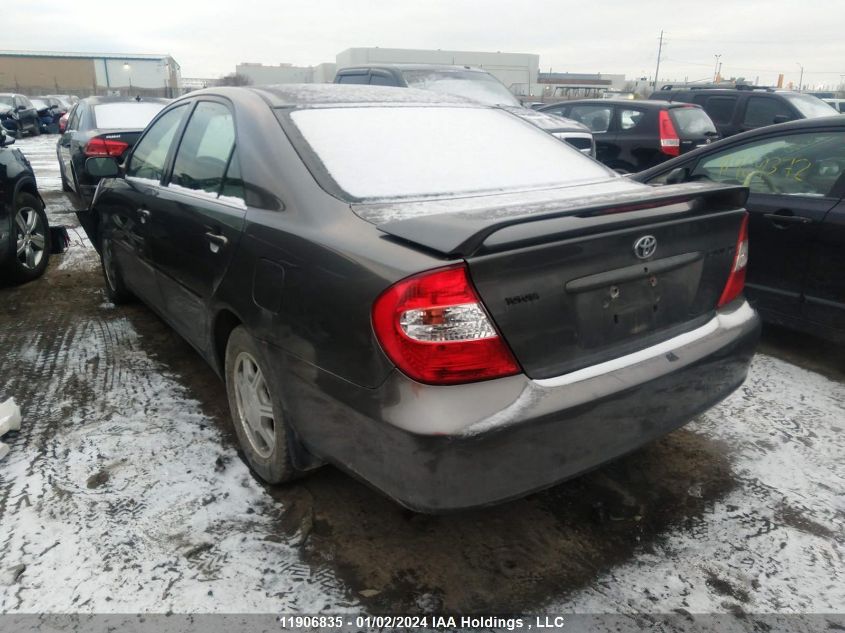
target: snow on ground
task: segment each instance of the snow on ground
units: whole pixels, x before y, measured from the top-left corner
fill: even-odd
[[[580,612],[664,612],[680,608],[696,613],[724,610],[722,602],[741,605],[743,611],[757,613],[842,613],[845,609],[845,467],[841,462],[845,451],[845,386],[766,355],[756,356],[748,380],[740,390],[686,428],[726,443],[733,448],[730,457],[738,486],[692,526],[668,534],[656,551],[642,554],[568,600],[565,607]],[[688,494],[701,494],[694,487]]]

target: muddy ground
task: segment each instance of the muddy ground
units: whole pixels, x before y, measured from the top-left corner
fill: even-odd
[[[725,402],[669,436],[603,468],[542,493],[494,508],[442,517],[414,515],[330,466],[286,487],[266,488],[251,475],[237,453],[222,383],[192,349],[142,304],[116,308],[105,300],[96,255],[79,233],[68,253],[54,258],[44,279],[22,287],[0,289],[0,398],[15,396],[25,416],[21,433],[6,437],[12,452],[0,465],[0,612],[223,612],[528,613],[575,611],[590,613],[836,613],[845,611],[845,466],[845,349],[785,330],[768,328],[746,384]],[[72,199],[60,191],[54,148],[56,136],[17,141],[33,162],[52,222],[76,226]]]

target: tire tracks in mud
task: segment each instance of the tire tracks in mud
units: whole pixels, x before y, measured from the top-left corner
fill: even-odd
[[[307,612],[344,599],[344,591],[333,574],[304,563],[299,554],[299,545],[280,528],[284,506],[267,495],[230,448],[223,446],[215,422],[207,417],[182,384],[148,353],[149,344],[138,332],[132,319],[155,319],[140,306],[117,310],[103,302],[98,275],[85,271],[62,273],[52,264],[47,276],[37,283],[6,291],[0,313],[0,395],[15,396],[24,414],[22,431],[9,439],[12,451],[0,467],[0,559],[4,568],[20,563],[27,566],[15,584],[0,588],[0,611],[153,611],[180,610],[276,611],[281,604]]]

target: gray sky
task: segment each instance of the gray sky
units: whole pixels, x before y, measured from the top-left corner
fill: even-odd
[[[0,46],[5,49],[143,53],[171,53],[181,65],[183,77],[213,77],[233,72],[236,62],[314,64],[332,60],[343,49],[359,46],[522,52],[539,54],[543,71],[624,73],[630,78],[654,75],[659,31],[663,28],[666,40],[660,79],[697,80],[712,77],[716,54],[721,54],[722,74],[773,84],[779,72],[797,84],[802,63],[805,82],[809,86],[839,85],[845,76],[845,2],[824,0],[675,1],[563,0],[431,0],[410,2],[403,0],[206,0],[197,3],[172,0],[43,2],[38,0],[16,3],[12,19],[7,20]]]

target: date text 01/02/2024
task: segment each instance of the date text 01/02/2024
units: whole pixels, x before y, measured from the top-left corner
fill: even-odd
[[[352,617],[344,616],[317,615],[313,616],[302,615],[292,616],[288,615],[276,618],[283,629],[317,628],[324,629],[345,629],[349,627],[368,629],[390,630],[395,629],[453,629],[457,627],[464,629],[498,628],[510,631],[519,630],[552,630],[565,628],[565,619],[561,616],[537,616],[533,618],[490,616],[376,616],[369,615]]]

